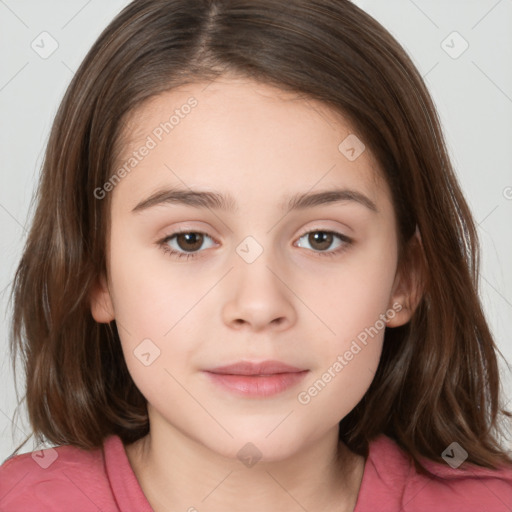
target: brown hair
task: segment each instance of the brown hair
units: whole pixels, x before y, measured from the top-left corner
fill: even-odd
[[[147,99],[177,86],[233,73],[318,100],[345,116],[376,158],[391,189],[398,220],[401,268],[420,259],[424,276],[423,295],[409,323],[386,331],[381,361],[372,384],[359,404],[340,423],[340,437],[354,452],[367,456],[369,442],[381,433],[388,435],[410,454],[421,472],[421,456],[442,463],[441,453],[455,440],[469,453],[468,462],[491,468],[512,462],[498,441],[502,420],[512,417],[503,407],[495,346],[478,297],[479,248],[475,225],[452,168],[433,102],[419,73],[399,43],[375,20],[347,0],[134,0],[109,24],[90,50],[67,89],[52,127],[37,193],[37,206],[13,287],[14,304],[11,343],[13,366],[20,352],[26,377],[26,403],[36,440],[91,449],[100,446],[107,435],[116,434],[127,444],[149,433],[146,401],[128,374],[115,324],[98,324],[91,316],[89,294],[100,274],[107,274],[105,250],[110,218],[110,193],[101,201],[92,193],[112,176],[122,130],[129,114]],[[421,235],[424,252],[413,251],[410,244],[417,225]]]

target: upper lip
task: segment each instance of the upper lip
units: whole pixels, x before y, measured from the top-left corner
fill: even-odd
[[[248,361],[239,361],[233,364],[223,366],[219,366],[206,371],[219,374],[246,375],[269,375],[281,373],[294,373],[304,371],[306,369],[299,368],[274,360],[268,360],[259,363]]]

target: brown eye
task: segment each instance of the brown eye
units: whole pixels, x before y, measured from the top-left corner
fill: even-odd
[[[205,233],[189,231],[179,231],[166,237],[157,243],[163,251],[173,257],[180,258],[194,258],[200,255],[205,241],[207,239],[213,240],[210,236]]]
[[[308,241],[315,249],[319,250],[323,250],[328,249],[331,245],[334,238],[332,233],[328,232],[320,231],[315,232],[308,233]]]
[[[177,244],[179,248],[185,251],[195,251],[201,248],[204,238],[201,233],[191,232],[186,233],[182,233],[175,235]]]
[[[306,239],[306,243],[310,245],[313,252],[318,253],[319,256],[334,256],[345,250],[353,241],[348,237],[337,232],[320,230],[312,231],[303,234],[299,240]],[[340,240],[340,243],[332,250],[328,250],[336,239]],[[304,247],[304,242],[300,242],[299,247]]]

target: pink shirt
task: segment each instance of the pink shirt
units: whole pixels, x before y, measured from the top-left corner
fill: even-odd
[[[110,436],[105,440],[103,448],[89,452],[67,445],[19,455],[7,460],[0,468],[0,512],[81,512],[85,511],[118,512],[151,512],[152,508],[145,497],[128,460],[122,441],[118,436]],[[388,437],[381,435],[370,444],[370,451],[365,467],[355,512],[510,512],[512,508],[512,469],[504,469],[497,471],[472,467],[464,473],[462,469],[453,469],[447,464],[428,463],[429,468],[442,478],[431,478],[418,475],[396,443]],[[204,508],[199,502],[190,506],[196,506],[199,511]]]

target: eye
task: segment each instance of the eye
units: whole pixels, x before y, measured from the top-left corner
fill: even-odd
[[[205,239],[214,240],[207,233],[183,230],[181,230],[165,237],[157,243],[166,254],[179,259],[184,258],[188,259],[193,258],[197,258]],[[320,256],[336,256],[348,248],[353,242],[353,240],[340,233],[332,231],[320,230],[313,230],[302,235],[299,240],[306,238],[306,242],[313,245],[312,251]],[[335,250],[326,251],[326,249],[332,246],[333,242],[337,238],[340,242]],[[301,242],[298,247],[304,247]]]
[[[163,251],[173,257],[182,258],[193,258],[197,257],[197,253],[193,251],[198,251],[204,243],[205,237],[211,240],[214,240],[205,233],[192,231],[182,230],[165,237],[165,238],[158,242]]]
[[[306,237],[307,243],[314,245],[313,250],[320,256],[335,256],[347,249],[350,244],[354,241],[342,234],[332,231],[314,230],[306,233],[300,237],[299,241]],[[341,241],[336,250],[326,251],[324,250],[332,245],[333,241],[337,238]],[[303,244],[298,246],[303,247]]]

